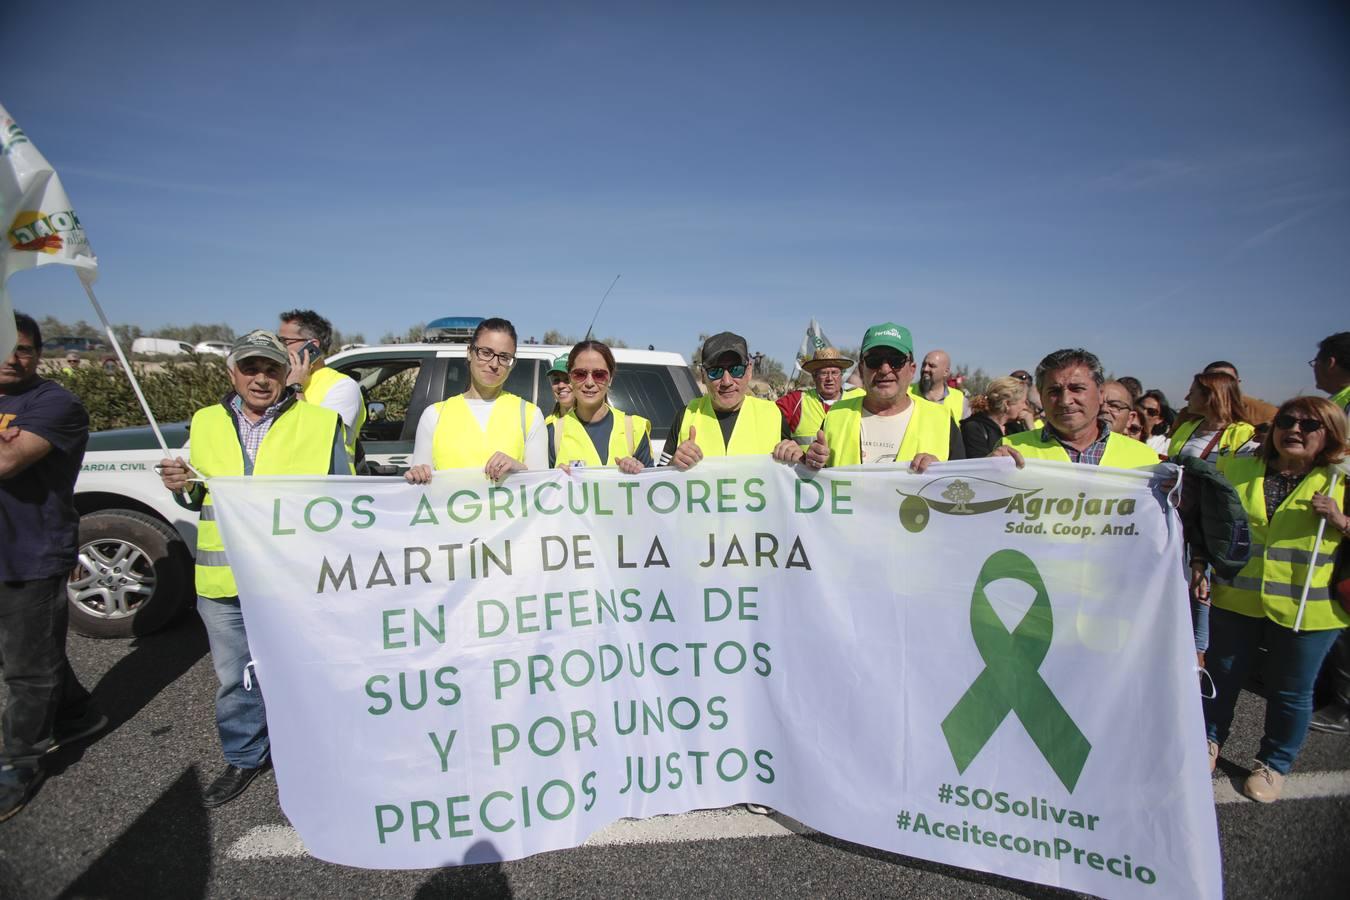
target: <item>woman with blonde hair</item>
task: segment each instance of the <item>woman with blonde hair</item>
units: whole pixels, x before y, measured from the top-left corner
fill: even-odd
[[[996,379],[990,383],[984,395],[984,409],[971,415],[959,424],[967,459],[983,458],[1000,445],[1004,436],[1009,433],[1009,423],[1016,422],[1027,407],[1027,384],[1013,375]]]
[[[1350,516],[1345,515],[1345,479],[1333,481],[1333,468],[1350,453],[1345,412],[1324,398],[1300,397],[1285,402],[1275,415],[1271,435],[1255,456],[1222,456],[1218,466],[1235,488],[1250,518],[1252,556],[1236,578],[1213,583],[1209,649],[1206,658],[1216,691],[1203,701],[1212,770],[1231,724],[1234,707],[1252,663],[1264,646],[1263,677],[1267,692],[1265,728],[1253,771],[1244,784],[1244,794],[1262,803],[1279,799],[1283,782],[1305,740],[1311,719],[1314,683],[1321,664],[1343,628],[1350,624],[1350,611],[1335,594],[1332,579],[1337,548],[1350,533]],[[1306,586],[1306,606],[1300,606]]]

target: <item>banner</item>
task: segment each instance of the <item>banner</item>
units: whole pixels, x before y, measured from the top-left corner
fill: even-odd
[[[1221,897],[1218,842],[1181,558],[1181,534],[1155,474],[1057,464],[986,460],[935,465],[922,477],[892,465],[805,472],[760,458],[717,458],[684,473],[655,468],[633,477],[608,468],[518,474],[494,487],[477,472],[439,472],[430,486],[361,478],[216,478],[210,483],[265,696],[281,803],[312,855],[337,863],[376,868],[425,867],[514,858],[578,844],[613,820],[749,802],[766,804],[822,832],[889,851],[1111,897]]]
[[[82,279],[92,282],[96,276],[97,263],[80,222],[54,170],[4,108],[0,105],[0,223],[5,229],[5,243],[0,246],[0,359],[8,357],[14,346],[13,313],[5,286],[9,276],[20,269],[51,263],[75,266]]]

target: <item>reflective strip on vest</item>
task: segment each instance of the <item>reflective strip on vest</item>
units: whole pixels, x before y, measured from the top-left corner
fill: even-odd
[[[335,412],[313,404],[293,403],[278,415],[269,428],[258,449],[253,470],[254,475],[329,474],[334,454],[334,439],[340,420]],[[191,426],[190,465],[208,479],[219,476],[242,476],[244,472],[244,454],[234,417],[221,403],[198,411],[193,417]],[[204,499],[197,531],[195,562],[196,593],[211,600],[235,596],[238,592],[221,538],[209,489]]]
[[[437,403],[438,422],[433,439],[433,469],[440,470],[482,467],[495,452],[502,452],[519,462],[524,462],[529,423],[533,420],[535,405],[513,394],[503,391],[492,404],[486,430],[481,427],[462,394]]]

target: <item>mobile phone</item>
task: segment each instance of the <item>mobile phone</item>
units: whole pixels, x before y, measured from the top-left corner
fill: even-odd
[[[299,349],[298,354],[302,362],[309,363],[315,358],[320,355],[320,348],[316,341],[312,340],[307,340]]]

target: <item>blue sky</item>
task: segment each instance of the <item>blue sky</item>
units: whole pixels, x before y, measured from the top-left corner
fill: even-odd
[[[596,330],[689,355],[700,331],[738,330],[766,354],[788,361],[812,315],[836,342],[856,345],[868,324],[891,319],[911,328],[920,352],[940,345],[959,363],[1003,374],[1063,345],[1093,348],[1115,374],[1133,374],[1179,401],[1194,370],[1218,356],[1238,362],[1248,391],[1273,401],[1313,387],[1306,362],[1321,336],[1350,328],[1350,19],[1334,4],[877,4],[785,9],[785,4],[685,4],[678,13],[640,5],[181,2],[6,4],[0,14],[1,101],[60,173],[100,259],[99,295],[113,319],[143,326],[226,321],[240,330],[272,324],[279,309],[312,305],[345,331],[376,337],[440,315],[507,315],[524,335],[583,331],[605,287],[622,272]],[[74,277],[51,267],[18,274],[9,283],[16,307],[69,320],[93,317]]]

